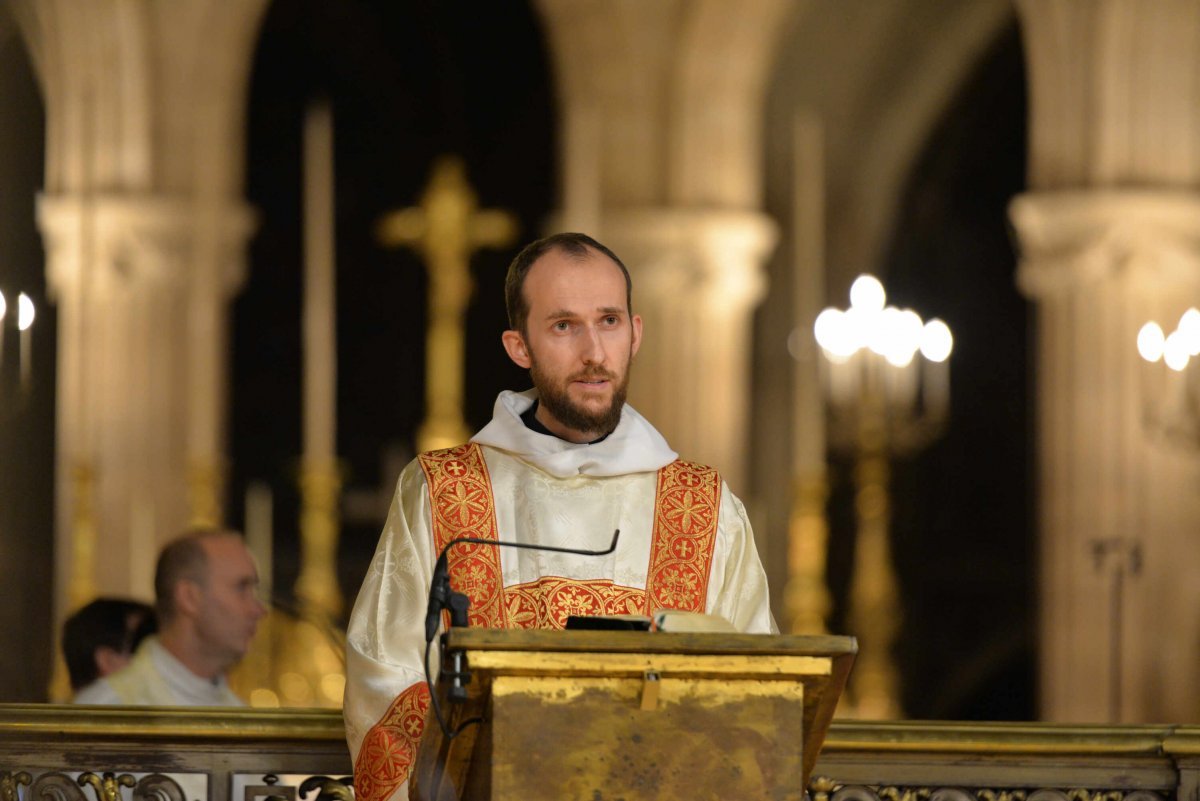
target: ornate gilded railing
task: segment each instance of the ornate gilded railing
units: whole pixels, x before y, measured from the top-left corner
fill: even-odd
[[[349,762],[340,712],[321,710],[287,710],[283,711],[0,705],[0,801],[333,801],[351,799]]]
[[[1200,727],[1150,726],[1068,726],[1043,724],[914,722],[859,723],[834,723],[808,787],[812,801],[1171,801],[1200,801],[1196,791],[1200,772]]]
[[[339,712],[322,710],[236,710],[137,709],[0,705],[0,801],[345,801],[350,798],[350,766]],[[1059,726],[1040,724],[969,724],[930,722],[860,723],[834,722],[810,783],[810,801],[1200,801],[1200,726]]]

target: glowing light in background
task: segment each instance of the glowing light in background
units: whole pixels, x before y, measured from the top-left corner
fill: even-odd
[[[33,323],[35,316],[35,309],[32,300],[25,293],[20,293],[18,299],[18,329],[21,331],[27,331]]]

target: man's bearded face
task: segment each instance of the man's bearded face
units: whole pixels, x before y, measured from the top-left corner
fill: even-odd
[[[579,431],[599,432],[600,437],[616,429],[626,399],[632,353],[627,353],[617,372],[597,365],[582,369],[569,376],[552,376],[538,360],[535,352],[530,348],[530,375],[538,394],[538,401],[555,419],[570,428]],[[569,390],[572,385],[595,380],[611,382],[611,394],[609,403],[604,407],[586,406],[572,399]]]
[[[553,250],[536,261],[525,278],[524,291],[529,309],[523,331],[509,330],[502,335],[507,353],[518,366],[529,369],[540,400],[535,417],[552,433],[571,442],[585,443],[609,434],[618,424],[625,399],[631,361],[640,344],[642,323],[640,317],[630,313],[626,280],[618,264],[602,254],[590,252],[581,258]]]

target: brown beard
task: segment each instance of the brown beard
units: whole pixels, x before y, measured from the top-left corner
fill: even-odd
[[[539,369],[536,359],[530,349],[530,375],[538,394],[538,401],[555,420],[570,429],[586,433],[596,433],[598,437],[609,435],[618,425],[626,398],[631,360],[627,362],[627,370],[618,384],[615,374],[602,368],[596,368],[573,375],[561,385],[557,385]],[[610,406],[606,409],[596,412],[580,407],[569,397],[568,388],[570,382],[590,379],[605,379],[613,382],[613,392]]]

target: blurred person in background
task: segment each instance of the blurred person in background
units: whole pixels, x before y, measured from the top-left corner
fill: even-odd
[[[101,704],[194,706],[244,706],[244,702],[227,686],[226,673],[246,654],[266,609],[257,596],[259,580],[254,559],[238,533],[217,528],[191,532],[169,543],[159,555],[155,576],[156,609],[159,626],[158,634],[147,637],[124,668],[98,680],[76,695],[76,703]]]
[[[107,676],[126,666],[143,639],[157,630],[154,609],[148,604],[131,599],[102,597],[94,600],[82,607],[63,624],[62,647],[72,692],[77,694],[99,679]]]

